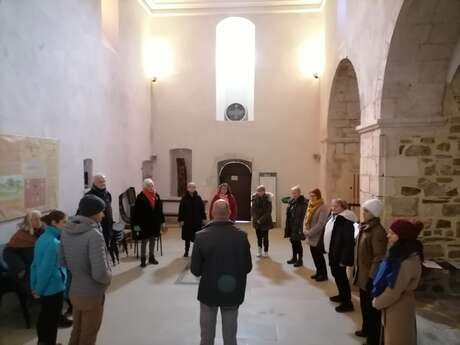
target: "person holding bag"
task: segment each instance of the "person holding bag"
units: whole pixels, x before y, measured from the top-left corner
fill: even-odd
[[[256,188],[256,193],[253,194],[252,199],[251,211],[252,215],[253,227],[255,228],[257,237],[258,244],[258,248],[257,257],[262,257],[262,249],[264,250],[263,253],[264,257],[268,257],[269,243],[269,230],[273,228],[273,222],[271,214],[272,210],[271,194],[266,192],[265,186],[261,185]]]

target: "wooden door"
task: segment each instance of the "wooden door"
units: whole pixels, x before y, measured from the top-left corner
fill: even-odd
[[[250,201],[251,197],[251,182],[252,176],[251,172],[247,166],[243,164],[235,162],[226,164],[222,170],[219,178],[221,183],[225,182],[229,184],[237,202],[238,211],[237,220],[250,221],[251,219]]]

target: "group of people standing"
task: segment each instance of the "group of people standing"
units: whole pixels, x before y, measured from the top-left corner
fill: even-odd
[[[334,309],[338,312],[349,312],[354,310],[347,268],[353,269],[353,284],[359,288],[360,296],[360,305],[363,323],[361,329],[354,332],[358,336],[366,338],[366,345],[416,345],[415,300],[414,291],[418,285],[421,275],[421,264],[423,260],[423,245],[416,239],[423,228],[423,223],[404,220],[395,220],[386,232],[380,220],[383,210],[383,203],[377,199],[368,200],[361,205],[362,213],[362,223],[358,222],[356,215],[350,210],[346,201],[337,198],[332,201],[330,209],[325,205],[319,189],[310,190],[308,201],[302,194],[298,185],[291,189],[292,195],[288,205],[285,232],[285,237],[291,240],[293,257],[286,262],[300,268],[303,264],[303,251],[302,240],[309,244],[316,271],[311,277],[319,282],[327,280],[327,269],[324,254],[327,254],[329,265],[337,287],[338,295],[330,297],[330,301],[340,304]]]
[[[312,190],[304,197],[299,186],[291,188],[292,197],[289,201],[286,214],[285,237],[290,239],[293,257],[286,262],[300,268],[303,264],[303,240],[308,243],[316,271],[310,278],[320,282],[328,280],[325,253],[339,293],[329,299],[340,304],[334,309],[338,312],[348,312],[354,310],[347,268],[354,268],[353,284],[359,287],[363,326],[354,334],[366,338],[366,345],[416,345],[415,306],[414,291],[420,279],[423,248],[417,238],[424,225],[404,220],[395,220],[386,232],[380,221],[384,206],[381,201],[374,199],[363,202],[361,224],[343,199],[333,199],[330,207],[326,206],[319,189]],[[93,188],[80,200],[77,215],[68,219],[64,212],[55,210],[44,216],[37,211],[29,212],[3,252],[11,270],[29,286],[34,297],[40,300],[41,307],[37,328],[38,345],[56,345],[57,328],[65,318],[62,314],[63,303],[67,299],[72,309],[73,327],[69,345],[94,345],[102,320],[106,291],[111,281],[111,266],[108,259],[110,254],[114,265],[118,258],[117,246],[112,237],[113,222],[110,193],[106,189],[105,177],[101,174],[95,177]],[[191,242],[194,242],[191,267],[192,274],[201,277],[198,296],[200,303],[201,345],[210,345],[214,342],[217,312],[219,307],[222,315],[224,344],[236,345],[238,307],[244,302],[247,275],[252,269],[250,246],[246,233],[234,226],[237,215],[236,199],[227,184],[220,185],[210,205],[208,224],[203,200],[198,193],[194,183],[190,182],[180,203],[178,220],[182,228],[182,238],[185,242],[185,257],[189,256]],[[158,263],[154,255],[155,240],[166,228],[162,202],[152,179],[145,179],[142,191],[137,196],[132,216],[132,225],[141,240],[141,266]],[[269,243],[269,231],[273,228],[272,213],[272,195],[260,185],[252,196],[251,210],[253,226],[257,236],[257,257],[268,257]]]

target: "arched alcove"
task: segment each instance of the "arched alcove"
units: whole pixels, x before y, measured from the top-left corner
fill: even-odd
[[[344,59],[339,63],[332,83],[328,115],[327,130],[328,135],[327,139],[326,170],[326,194],[328,198],[339,197],[344,199],[351,203],[359,203],[360,147],[360,138],[356,128],[360,122],[360,107],[359,92],[356,74],[353,66],[350,60]]]

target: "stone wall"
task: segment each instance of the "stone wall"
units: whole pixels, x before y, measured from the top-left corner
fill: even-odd
[[[427,257],[446,258],[460,258],[460,196],[459,192],[460,184],[460,72],[446,88],[445,99],[443,105],[444,122],[438,125],[427,126],[421,128],[398,130],[394,135],[388,134],[388,153],[385,177],[386,215],[387,222],[393,218],[417,218],[424,222],[425,228],[422,235]],[[397,149],[397,155],[391,154]]]

